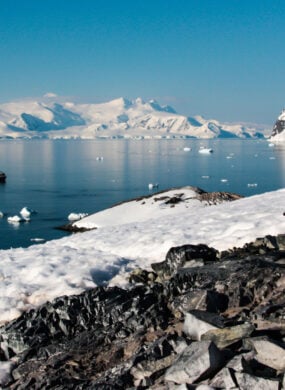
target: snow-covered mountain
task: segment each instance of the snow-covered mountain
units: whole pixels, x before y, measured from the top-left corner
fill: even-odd
[[[214,120],[208,120],[200,116],[188,117],[178,114],[171,106],[162,106],[154,100],[145,102],[140,98],[131,101],[124,98],[119,98],[105,103],[95,104],[80,104],[67,101],[63,101],[53,94],[47,94],[40,101],[28,100],[0,104],[0,138],[7,138],[80,138],[84,139],[105,138],[184,138],[188,137],[201,138],[244,138],[263,137],[262,133],[254,126],[248,126],[241,124],[224,124]]]
[[[270,140],[275,141],[280,141],[285,142],[285,109],[283,109],[281,113],[278,117],[273,128]]]

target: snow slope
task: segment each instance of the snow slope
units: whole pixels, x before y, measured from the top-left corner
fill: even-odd
[[[283,214],[285,210],[285,189],[219,204],[208,205],[210,202],[197,200],[197,193],[189,187],[156,194],[151,197],[119,205],[76,222],[87,227],[97,227],[97,229],[26,248],[20,248],[0,251],[0,322],[8,321],[19,316],[21,312],[58,296],[78,293],[105,281],[110,281],[110,284],[125,284],[124,273],[136,267],[149,268],[151,263],[164,260],[166,254],[170,247],[190,243],[195,244],[204,243],[221,250],[243,245],[257,237],[269,234],[275,235],[285,232],[285,218]],[[163,201],[163,196],[170,198],[179,196],[184,201],[168,203],[166,197]]]
[[[77,104],[72,102],[64,101],[53,94],[46,94],[40,101],[26,100],[4,104],[0,104],[0,137],[6,137],[17,138],[21,137],[72,138],[92,139],[97,138],[154,138],[193,137],[197,138],[238,137],[244,138],[263,137],[257,128],[240,124],[223,124],[215,120],[207,120],[199,116],[192,118],[177,114],[175,110],[168,106],[160,106],[158,102],[151,100],[145,103],[140,97],[132,101],[123,98],[119,98],[102,104]]]

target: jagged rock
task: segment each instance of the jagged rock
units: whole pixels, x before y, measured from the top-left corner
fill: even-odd
[[[190,252],[202,257],[185,261],[185,251],[174,255],[175,268],[166,267],[167,278],[156,276],[156,272],[140,270],[134,273],[133,284],[126,290],[116,287],[97,287],[76,296],[61,297],[23,314],[17,319],[0,328],[0,362],[13,358],[11,379],[7,370],[7,389],[84,389],[117,390],[136,387],[166,390],[182,387],[196,389],[209,385],[208,389],[214,387],[210,379],[230,383],[229,372],[236,385],[240,379],[240,388],[274,388],[283,381],[280,363],[284,350],[285,320],[285,299],[284,234],[274,237],[268,236],[242,247],[220,253],[218,261],[207,260],[201,253],[214,253],[211,248],[190,246]],[[212,343],[205,340],[194,342],[190,339],[192,332],[184,333],[183,328],[188,316],[216,328],[202,336],[216,340]],[[178,380],[187,376],[187,381],[195,381],[191,385],[166,379],[165,371]],[[273,358],[277,347],[280,358],[277,364],[265,360]],[[266,340],[262,347],[253,345],[252,340]],[[200,325],[194,329],[199,338],[202,332]],[[213,356],[217,357],[218,366],[211,360]],[[228,346],[221,351],[218,347]],[[211,347],[204,349],[205,344]]]
[[[227,295],[214,290],[204,290],[195,288],[182,294],[177,297],[173,299],[170,306],[175,316],[181,317],[181,313],[189,312],[192,310],[197,310],[206,311],[214,313],[221,313],[225,311],[228,307],[228,303],[229,299]]]
[[[167,371],[165,375],[165,380],[174,382],[178,384],[182,384],[186,383],[190,384],[207,378],[212,375],[222,367],[223,361],[223,355],[215,345],[215,344],[209,341],[203,341],[199,342],[193,342],[179,355],[177,359]]]
[[[278,249],[284,251],[285,251],[285,234],[279,234],[278,236],[277,234],[276,241],[277,239]]]
[[[226,367],[225,366],[222,370],[217,373],[213,379],[208,383],[215,388],[231,390],[238,389],[238,388],[236,384],[234,376],[230,368]]]
[[[272,342],[267,338],[262,337],[262,338],[256,337],[258,338],[252,338],[246,339],[244,343],[246,347],[252,347],[256,353],[255,357],[258,362],[262,364],[270,367],[280,372],[285,372],[285,349]]]
[[[154,271],[162,278],[166,279],[173,275],[175,271],[181,267],[187,266],[187,262],[198,259],[202,259],[204,261],[217,261],[217,250],[214,249],[202,244],[198,245],[185,245],[178,247],[174,247],[169,250],[166,256],[165,261],[158,263],[153,263],[151,266]],[[200,261],[198,265],[201,265]]]
[[[255,328],[253,324],[247,323],[238,325],[221,329],[213,329],[208,331],[201,336],[201,340],[209,340],[214,341],[216,345],[220,348],[224,348],[242,339],[251,335]]]
[[[269,235],[262,238],[257,238],[253,244],[254,245],[258,247],[264,247],[268,249],[278,249],[277,237],[271,236]]]
[[[279,388],[279,382],[276,380],[265,379],[260,377],[253,376],[246,373],[236,373],[234,374],[238,384],[238,388],[241,390],[278,390]]]
[[[176,357],[175,355],[170,355],[163,358],[156,360],[147,360],[140,363],[136,366],[132,367],[131,371],[130,371],[134,378],[134,382],[135,386],[141,386],[152,385],[153,381],[157,377],[161,376],[168,367],[171,366]]]
[[[130,283],[135,283],[152,284],[157,279],[157,275],[153,272],[151,272],[144,270],[140,268],[136,268],[130,273],[129,280]]]
[[[182,316],[181,312],[182,313],[195,309],[206,310],[207,305],[206,300],[207,302],[207,291],[195,289],[196,290],[186,292],[174,298],[170,304],[171,309],[176,317],[180,318]]]
[[[227,362],[226,367],[227,367],[235,371],[236,372],[241,372],[246,371],[248,366],[248,362],[252,360],[254,358],[255,354],[253,351],[249,351],[251,352],[243,353],[239,354],[235,356]]]

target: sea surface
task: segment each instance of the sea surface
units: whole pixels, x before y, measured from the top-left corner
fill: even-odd
[[[207,191],[229,191],[249,196],[285,187],[285,144],[270,147],[268,141],[254,140],[225,140],[87,140],[0,140],[0,169],[7,174],[7,182],[0,185],[0,209],[5,215],[0,220],[0,249],[29,246],[36,243],[35,239],[48,240],[59,238],[68,234],[55,228],[68,222],[67,216],[71,213],[93,213],[109,207],[118,202],[170,188],[190,185],[199,187]],[[37,212],[31,216],[31,221],[18,224],[7,223],[7,217],[17,215],[24,206]],[[201,146],[213,148],[213,154],[202,154],[198,152]],[[158,184],[158,188],[149,191],[149,183]],[[192,148],[185,152],[184,148]]]

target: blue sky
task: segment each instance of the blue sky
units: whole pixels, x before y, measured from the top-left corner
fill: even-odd
[[[99,102],[122,96],[132,99],[139,96],[145,99],[156,98],[161,104],[170,104],[180,113],[190,115],[201,115],[226,121],[246,121],[271,124],[284,106],[285,58],[285,2],[280,0],[68,0],[2,0],[1,4],[0,23],[0,101],[4,102],[25,97],[38,97],[49,91],[86,102]]]

